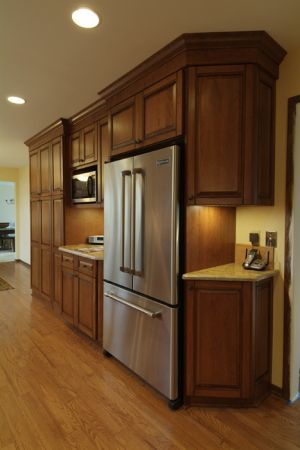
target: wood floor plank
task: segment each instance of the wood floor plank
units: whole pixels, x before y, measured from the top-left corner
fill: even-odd
[[[55,315],[48,304],[31,296],[30,285],[30,272],[24,265],[15,263],[0,263],[0,275],[16,288],[0,292],[0,450],[63,450],[67,449],[88,450],[100,449],[111,450],[185,449],[192,450],[300,450],[300,401],[288,406],[281,398],[271,396],[258,408],[251,409],[184,407],[176,411],[169,410],[165,399],[134,374],[113,358],[104,357],[100,347],[65,323],[59,316]]]

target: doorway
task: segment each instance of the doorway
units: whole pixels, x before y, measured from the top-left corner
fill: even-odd
[[[16,241],[15,243],[16,206],[16,189],[15,182],[7,181],[0,181],[0,261],[11,261],[15,260],[16,252],[15,254]]]

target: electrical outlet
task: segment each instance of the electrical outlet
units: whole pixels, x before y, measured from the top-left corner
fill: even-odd
[[[252,246],[259,246],[260,238],[259,232],[250,232],[249,235],[249,241],[251,242]]]
[[[266,231],[266,246],[277,247],[277,232],[272,232]]]

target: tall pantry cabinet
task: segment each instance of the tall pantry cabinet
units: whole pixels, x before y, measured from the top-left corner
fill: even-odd
[[[60,119],[25,142],[29,149],[30,185],[31,242],[31,282],[33,294],[41,297],[49,301],[58,302],[60,279],[60,255],[57,248],[64,244],[64,177],[65,139],[67,124],[66,120]]]

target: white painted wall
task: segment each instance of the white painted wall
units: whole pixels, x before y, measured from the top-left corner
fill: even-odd
[[[6,222],[10,222],[11,224],[16,222],[16,216],[15,193],[15,182],[7,181],[0,181],[0,223]]]

